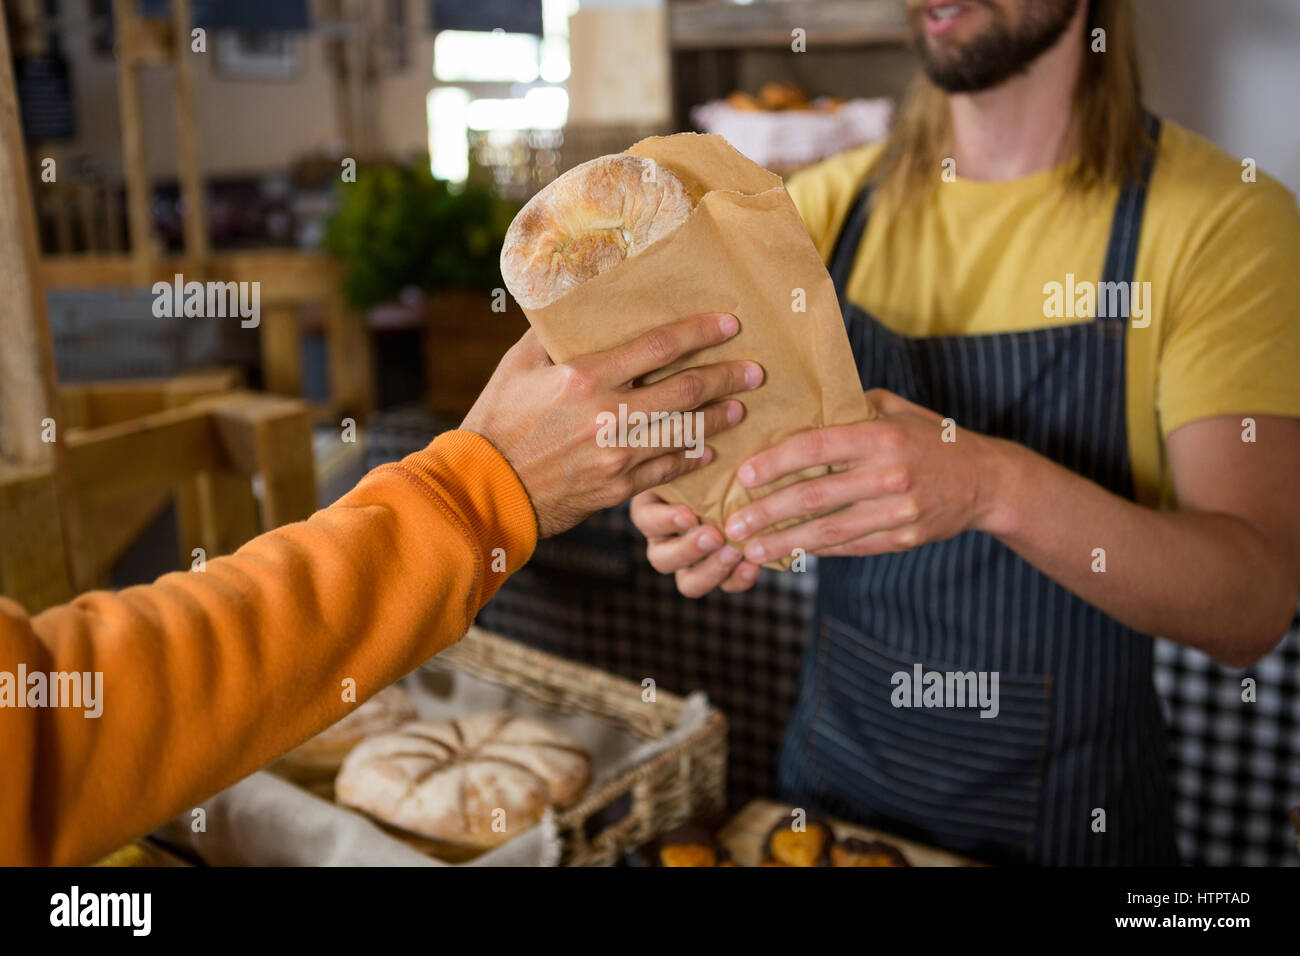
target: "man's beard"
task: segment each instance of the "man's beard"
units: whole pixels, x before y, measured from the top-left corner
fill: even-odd
[[[942,36],[937,49],[929,45],[924,29],[925,12],[923,8],[911,20],[923,68],[931,81],[948,93],[970,93],[992,88],[1026,69],[1038,57],[1056,43],[1069,25],[1081,0],[1029,0],[1023,7],[1023,21],[1014,27],[1007,22],[1005,12],[992,4],[976,0],[992,14],[990,27],[961,47],[944,51]]]

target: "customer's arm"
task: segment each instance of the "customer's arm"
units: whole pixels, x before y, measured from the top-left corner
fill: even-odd
[[[17,605],[0,599],[0,670],[102,676],[102,713],[89,718],[81,708],[11,707],[0,710],[6,769],[0,776],[0,863],[82,863],[157,824],[261,766],[345,713],[344,680],[355,681],[357,699],[369,696],[461,636],[479,607],[506,575],[490,573],[492,549],[503,549],[508,569],[526,562],[536,542],[536,526],[527,494],[505,460],[480,435],[453,431],[403,462],[375,470],[338,503],[305,521],[260,536],[229,557],[209,561],[206,571],[168,574],[155,583],[118,592],[94,592],[28,619]]]
[[[530,556],[539,535],[562,531],[586,515],[707,461],[654,449],[601,448],[595,443],[596,415],[620,402],[648,411],[685,410],[744,389],[746,363],[728,363],[685,371],[648,387],[631,387],[639,377],[731,335],[735,326],[713,315],[684,321],[614,350],[556,367],[530,334],[511,351],[460,430],[440,437],[424,451],[370,473],[352,492],[308,520],[262,535],[229,557],[208,561],[206,571],[168,574],[151,585],[86,595],[29,619],[15,603],[0,599],[0,679],[20,673],[102,675],[102,711],[45,706],[0,708],[5,767],[0,776],[0,864],[87,862],[239,779],[345,714],[344,682],[353,681],[361,701],[462,636],[481,605]],[[720,432],[737,416],[737,402],[705,405],[705,429]]]

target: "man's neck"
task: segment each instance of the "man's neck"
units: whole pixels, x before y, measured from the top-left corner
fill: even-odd
[[[1081,68],[1083,19],[1088,4],[1080,2],[1078,14],[1056,44],[1032,63],[1028,70],[992,89],[969,94],[953,94],[948,97],[957,174],[964,178],[986,181],[1014,180],[1054,166],[1072,153],[1076,145],[1071,141],[1073,92]]]

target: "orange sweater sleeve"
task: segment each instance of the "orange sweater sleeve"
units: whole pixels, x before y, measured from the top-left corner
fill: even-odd
[[[179,572],[117,593],[93,592],[30,618],[13,602],[0,598],[0,734],[5,767],[0,774],[0,864],[85,864],[249,774],[341,717],[355,704],[343,702],[344,681],[352,679],[360,702],[463,636],[481,605],[532,555],[538,528],[529,498],[510,466],[485,439],[464,431],[440,436],[423,451],[370,472],[350,493],[308,520],[266,533],[201,571]],[[87,717],[84,708],[18,706],[4,696],[6,672],[13,692],[21,665],[27,673],[102,673],[101,714]]]

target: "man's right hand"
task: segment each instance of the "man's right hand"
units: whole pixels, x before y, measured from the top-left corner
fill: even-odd
[[[663,448],[602,447],[597,441],[601,413],[617,414],[619,405],[651,415],[699,410],[703,413],[703,435],[712,435],[736,424],[745,412],[739,401],[718,399],[759,386],[764,376],[756,362],[732,361],[686,369],[647,386],[639,381],[683,357],[730,339],[740,328],[735,316],[705,313],[651,331],[624,345],[557,365],[552,363],[531,329],[508,351],[460,427],[486,437],[510,463],[531,498],[542,538],[566,530],[588,516],[708,463],[712,456],[707,447],[701,457],[688,458],[682,449],[665,452]]]
[[[647,556],[651,565],[659,572],[674,575],[678,591],[686,597],[698,598],[718,588],[727,592],[745,592],[756,583],[760,569],[757,565],[744,559],[739,549],[725,543],[721,532],[711,526],[701,525],[698,517],[687,506],[668,504],[651,490],[635,496],[631,505],[631,519],[648,541]]]

